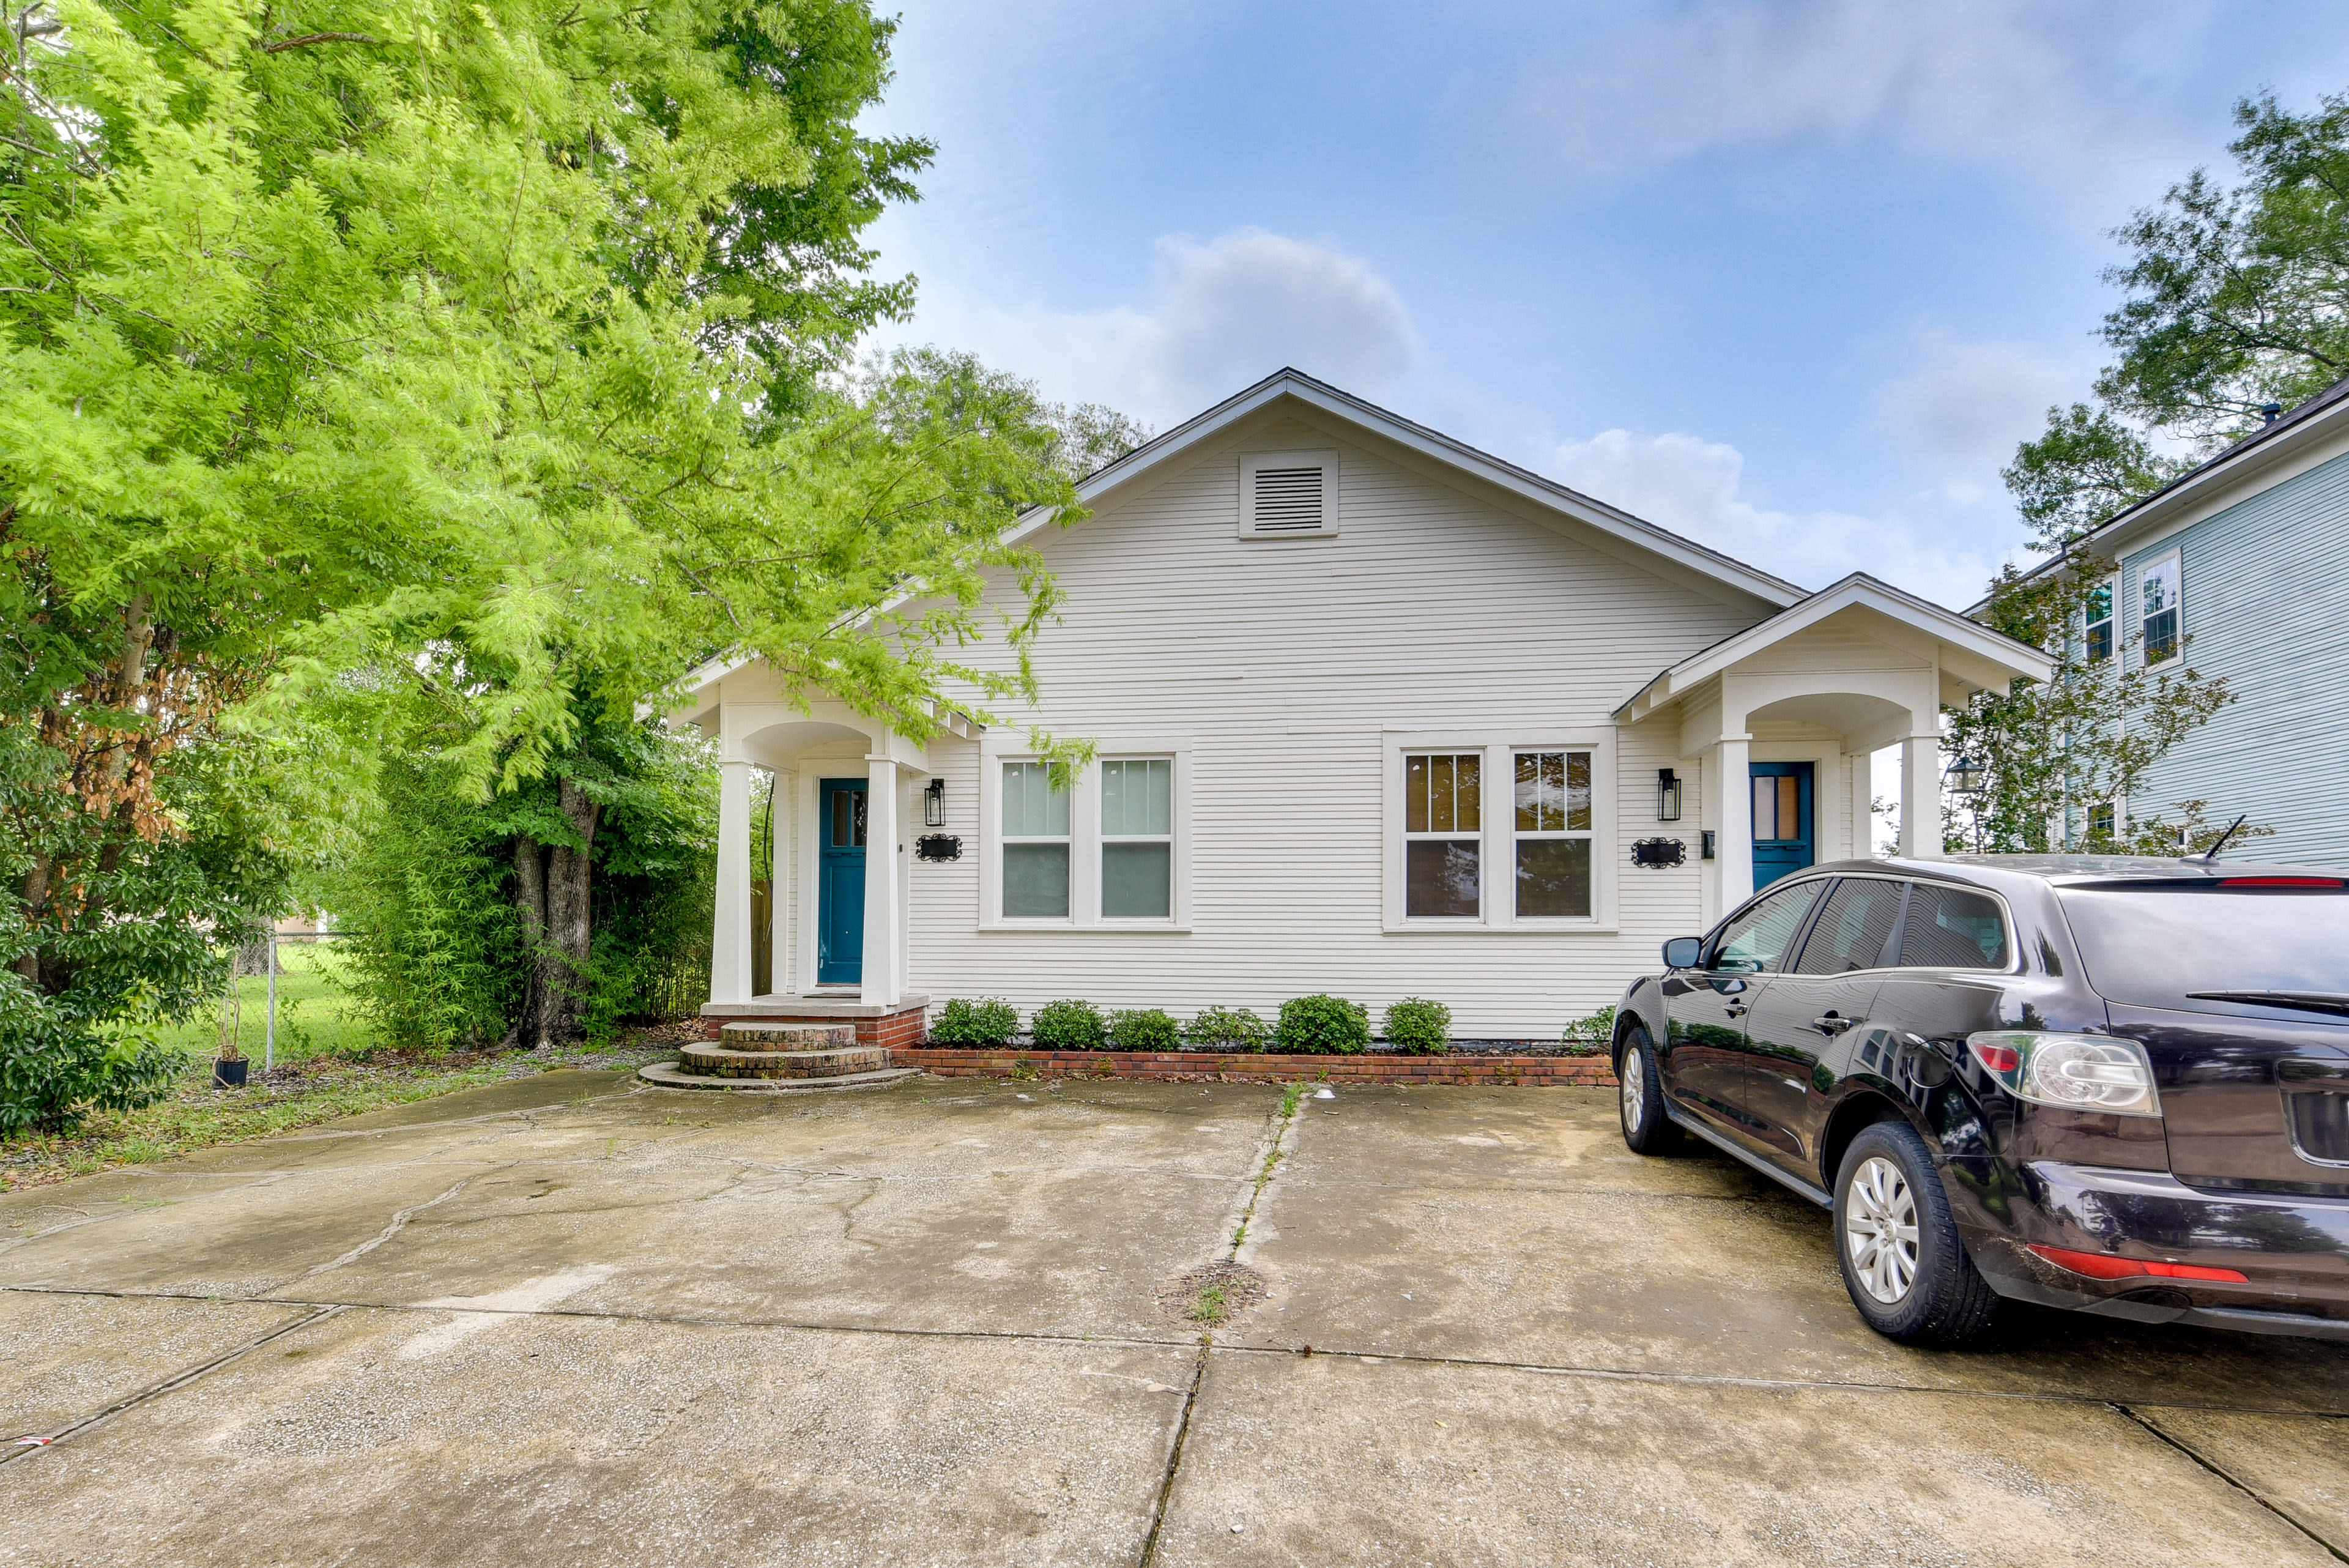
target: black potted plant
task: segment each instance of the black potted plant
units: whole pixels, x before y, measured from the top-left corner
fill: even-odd
[[[231,1039],[222,1044],[212,1062],[212,1084],[215,1088],[241,1088],[247,1083],[248,1060],[242,1055],[234,1041]]]

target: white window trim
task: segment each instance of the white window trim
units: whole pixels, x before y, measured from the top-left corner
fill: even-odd
[[[2134,626],[2137,642],[2137,655],[2139,668],[2146,668],[2155,662],[2168,662],[2167,659],[2157,661],[2148,660],[2144,637],[2146,621],[2150,618],[2144,613],[2143,597],[2144,579],[2148,573],[2167,564],[2174,567],[2176,596],[2174,609],[2177,619],[2177,631],[2173,652],[2168,658],[2182,659],[2185,630],[2183,609],[2182,551],[2173,548],[2138,562],[2135,573],[2135,593],[2131,601]]]
[[[1618,932],[1619,805],[1622,786],[1617,769],[1617,732],[1611,727],[1550,730],[1418,731],[1389,728],[1381,737],[1381,929],[1391,932],[1612,934]],[[1593,915],[1586,919],[1516,916],[1514,892],[1514,758],[1520,752],[1571,750],[1590,752],[1592,778]],[[1404,914],[1405,878],[1403,771],[1406,753],[1482,753],[1482,813],[1479,917],[1409,917]],[[1499,797],[1494,795],[1495,780],[1509,780]],[[1506,881],[1495,883],[1495,868],[1506,869]],[[1508,809],[1495,809],[1495,799],[1506,803]]]
[[[1238,536],[1243,540],[1260,542],[1335,536],[1340,531],[1340,452],[1334,449],[1244,452],[1239,455]],[[1321,525],[1312,530],[1288,529],[1257,533],[1254,525],[1254,496],[1256,473],[1259,468],[1309,467],[1319,466],[1323,476]]]
[[[1071,916],[1062,919],[1006,918],[1002,913],[1001,775],[1004,763],[1039,760],[1016,736],[982,739],[980,755],[978,854],[980,884],[977,929],[985,931],[1096,931],[1187,933],[1191,929],[1192,850],[1192,746],[1188,736],[1161,734],[1095,735],[1096,760],[1077,771],[1071,791]],[[1101,760],[1133,758],[1171,761],[1172,871],[1170,919],[1104,919],[1101,914]]]
[[[2125,601],[2124,586],[2121,576],[2117,574],[2104,579],[2097,585],[2108,592],[2107,614],[2102,621],[2088,621],[2085,602],[2083,608],[2081,655],[2083,663],[2090,662],[2092,658],[2088,631],[2093,626],[2101,624],[2110,628],[2109,645],[2106,659],[2118,658],[2123,650],[2123,639],[2118,637],[2119,611]]]

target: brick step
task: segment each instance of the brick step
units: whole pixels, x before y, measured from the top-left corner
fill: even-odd
[[[726,1078],[797,1079],[834,1077],[888,1069],[889,1052],[879,1047],[849,1045],[822,1049],[748,1050],[690,1043],[680,1048],[678,1070],[690,1075]]]
[[[723,1023],[719,1032],[718,1045],[733,1051],[790,1053],[823,1051],[852,1048],[858,1044],[854,1023],[833,1023],[751,1021]]]

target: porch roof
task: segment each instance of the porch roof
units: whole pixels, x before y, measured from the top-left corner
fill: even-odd
[[[1750,668],[1769,652],[1835,626],[1917,659],[1940,673],[1944,701],[1987,690],[2004,692],[2015,678],[2049,679],[2054,664],[2045,653],[1863,573],[1854,573],[1830,587],[1661,670],[1614,711],[1615,718],[1631,722],[1713,690],[1722,676],[1742,667]],[[1824,668],[1817,671],[1821,691],[1835,690],[1840,671]]]

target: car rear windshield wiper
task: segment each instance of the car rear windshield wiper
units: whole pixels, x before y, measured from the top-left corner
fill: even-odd
[[[2339,1014],[2349,1017],[2349,993],[2248,990],[2244,991],[2208,991],[2185,993],[2195,999],[2227,1001],[2235,1002]]]

